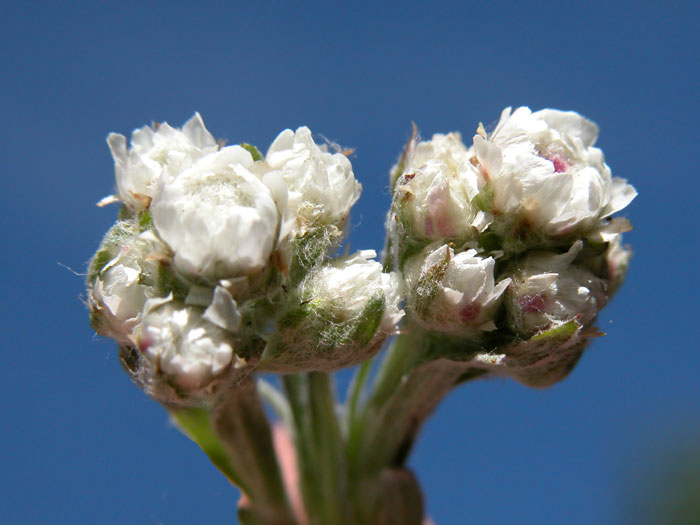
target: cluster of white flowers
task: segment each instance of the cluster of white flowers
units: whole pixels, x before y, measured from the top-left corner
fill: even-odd
[[[277,295],[282,297],[290,284],[287,274],[290,262],[307,254],[295,254],[295,241],[318,229],[332,232],[313,237],[303,248],[321,254],[303,269],[308,272],[341,237],[350,209],[361,194],[348,157],[315,143],[308,128],[282,131],[264,156],[247,144],[222,147],[206,128],[197,113],[179,130],[165,123],[134,130],[129,147],[125,136],[112,132],[107,141],[114,158],[117,194],[102,200],[100,205],[118,201],[124,205],[120,217],[93,259],[88,280],[88,300],[95,330],[116,340],[121,346],[138,349],[138,356],[151,370],[151,376],[158,375],[182,389],[202,389],[230,368],[246,361],[238,352],[237,340],[251,337],[241,332],[244,302]],[[345,283],[367,278],[366,286],[379,286],[385,304],[381,321],[372,336],[379,338],[393,332],[400,317],[395,283],[389,284],[386,279],[397,279],[381,272],[381,265],[359,257],[343,263],[348,274]],[[365,288],[334,290],[359,308],[367,300]]]
[[[392,174],[393,198],[388,220],[389,252],[394,268],[403,272],[407,285],[407,308],[413,320],[429,330],[461,336],[478,335],[496,328],[501,303],[507,303],[508,316],[502,317],[503,327],[524,338],[573,320],[589,326],[623,278],[630,252],[621,247],[620,234],[631,227],[626,219],[610,217],[627,206],[637,193],[624,179],[613,178],[600,149],[594,147],[598,132],[597,125],[576,113],[547,109],[535,112],[523,106],[514,111],[506,107],[495,129],[489,135],[480,124],[469,148],[458,133],[436,134],[431,140],[419,142],[414,133]]]
[[[308,128],[302,127],[295,132],[288,129],[279,134],[268,150],[265,160],[269,167],[279,173],[288,190],[287,205],[288,233],[297,234],[312,225],[324,224],[343,225],[351,208],[358,199],[361,191],[361,185],[354,179],[351,163],[345,155],[329,152],[327,146],[319,147],[314,141]]]
[[[626,207],[636,195],[634,188],[621,179],[612,177],[601,150],[593,146],[598,134],[597,125],[575,113],[546,109],[534,113],[524,106],[513,112],[507,107],[493,132],[488,135],[480,125],[469,149],[464,145],[459,134],[436,135],[429,141],[421,142],[409,149],[411,156],[402,160],[403,172],[397,181],[391,218],[398,228],[390,222],[389,226],[395,233],[395,250],[405,243],[402,237],[421,239],[428,242],[440,239],[459,241],[480,240],[486,232],[486,238],[506,250],[521,251],[529,247],[555,243],[564,237],[589,235],[602,226],[602,221]],[[616,224],[616,234],[626,229],[627,224],[623,221]]]
[[[151,207],[155,229],[174,252],[174,262],[179,271],[189,276],[203,278],[210,282],[245,275],[259,271],[265,266],[274,247],[279,219],[279,211],[270,191],[255,172],[255,163],[250,153],[240,146],[230,146],[204,157],[168,182],[164,180],[153,200]]]
[[[598,132],[596,125],[575,113],[548,109],[535,112],[524,107],[504,110],[494,130],[488,134],[480,124],[469,148],[458,133],[440,134],[420,143],[414,133],[392,174],[392,204],[387,223],[389,264],[396,273],[385,273],[371,250],[329,260],[330,249],[341,241],[348,216],[361,191],[347,156],[315,143],[308,127],[280,132],[264,156],[250,144],[223,147],[209,132],[197,113],[179,130],[165,123],[134,130],[129,147],[125,136],[111,133],[107,140],[114,159],[118,193],[100,203],[121,202],[120,219],[108,233],[92,262],[88,282],[88,301],[96,330],[135,351],[152,375],[180,389],[206,389],[237,367],[284,371],[334,369],[359,362],[375,352],[388,335],[396,333],[404,299],[409,318],[425,330],[485,343],[496,329],[522,341],[572,321],[587,328],[623,280],[631,253],[621,246],[621,233],[630,228],[628,220],[610,217],[627,206],[637,193],[624,179],[613,178],[600,150],[594,146]]]
[[[462,142],[459,133],[451,133],[447,135],[436,134],[431,141],[418,143],[410,166],[398,189],[401,197],[402,209],[408,222],[408,231],[429,240],[458,238],[470,233],[473,227],[480,232],[488,225],[485,213],[475,208],[472,203],[479,193],[479,180],[469,159],[473,156]]]
[[[145,305],[143,322],[140,326],[139,346],[150,361],[157,364],[161,371],[183,388],[197,389],[205,386],[230,365],[235,356],[233,345],[225,330],[207,321],[201,313],[201,309],[179,303],[168,298],[163,299],[150,299]],[[236,355],[236,363],[240,365],[246,362]]]
[[[140,232],[137,224],[129,221],[120,221],[110,229],[92,263],[88,283],[91,292],[89,296],[95,322],[99,327],[98,331],[107,335],[122,344],[129,344],[133,342],[132,332],[141,320],[143,309],[147,300],[156,296],[152,283],[157,278],[158,260],[164,249],[162,242],[150,231]]]

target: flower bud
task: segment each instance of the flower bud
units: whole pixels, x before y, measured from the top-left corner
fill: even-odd
[[[396,332],[396,326],[404,313],[400,307],[401,295],[401,281],[396,273],[383,273],[381,264],[370,259],[376,256],[375,251],[367,250],[354,255],[337,259],[312,271],[291,294],[288,302],[277,322],[277,329],[266,349],[260,367],[268,371],[289,372],[317,370],[333,370],[359,363],[378,351],[382,343],[387,336]]]
[[[159,265],[159,259],[163,257],[166,249],[162,242],[149,230],[142,231],[135,219],[117,222],[109,231],[91,262],[87,280],[88,302],[94,329],[102,335],[113,338],[122,344],[130,344],[132,340],[132,330],[140,321],[142,310],[147,300],[158,295],[156,284]]]
[[[209,404],[220,390],[236,383],[237,379],[249,373],[257,357],[251,355],[253,362],[248,362],[237,349],[240,334],[221,328],[221,323],[211,316],[212,305],[206,309],[186,304],[170,297],[149,299],[144,306],[140,323],[134,327],[130,343],[120,345],[120,356],[122,363],[133,379],[148,395],[161,402],[173,406],[201,406]]]
[[[511,324],[518,333],[529,336],[539,332],[562,325],[573,320],[584,326],[590,326],[607,301],[607,281],[597,277],[586,268],[574,262],[583,247],[582,241],[577,241],[568,252],[561,254],[549,252],[534,252],[526,257],[512,276],[513,283],[508,294],[507,306]]]
[[[413,319],[428,330],[462,336],[477,335],[482,331],[490,331],[496,329],[495,318],[504,292],[510,283],[510,279],[504,279],[496,284],[494,277],[495,262],[493,258],[480,256],[472,249],[456,254],[453,249],[447,245],[432,244],[408,260],[405,266],[404,276],[407,284],[407,307]]]
[[[389,227],[390,236],[401,266],[407,246],[416,241],[426,243],[436,240],[462,240],[473,239],[488,226],[491,218],[472,203],[484,182],[469,160],[472,156],[462,142],[458,132],[445,135],[436,134],[430,141],[418,143],[411,151],[411,158],[403,159],[404,172],[397,180],[394,188]]]
[[[151,299],[145,307],[143,319],[138,335],[138,346],[154,367],[165,376],[173,380],[178,386],[188,389],[199,389],[210,383],[214,377],[222,373],[231,363],[234,356],[234,352],[230,337],[224,330],[205,320],[199,308],[186,306],[168,299]]]
[[[311,269],[324,261],[331,250],[338,246],[344,235],[344,228],[351,208],[360,196],[361,186],[355,179],[350,161],[343,153],[329,153],[327,145],[317,146],[308,127],[300,127],[295,132],[288,129],[279,134],[270,147],[265,158],[267,172],[262,179],[272,190],[278,205],[283,202],[278,244],[279,266],[288,269],[292,285],[297,285]]]
[[[290,129],[281,132],[271,145],[264,159],[270,168],[278,172],[288,189],[288,198],[287,205],[289,216],[294,223],[291,227],[293,234],[303,234],[307,228],[311,227],[331,224],[342,230],[351,208],[360,196],[361,186],[355,179],[350,162],[346,156],[340,153],[330,153],[325,145],[320,147],[314,142],[308,127],[300,127],[295,132]]]
[[[252,172],[254,163],[251,153],[239,146],[231,146],[204,157],[166,183],[162,184],[154,198],[152,206],[153,222],[158,233],[173,250],[175,267],[186,276],[202,278],[211,282],[257,272],[266,265],[276,240],[279,218],[278,209],[267,186]]]
[[[148,126],[135,130],[132,134],[130,146],[127,150],[126,136],[112,132],[107,139],[115,164],[115,176],[120,200],[133,211],[139,211],[148,207],[161,177],[170,178],[185,170],[196,160],[218,150],[217,144],[213,137],[206,129],[200,115],[196,113],[181,129],[175,129],[164,123],[152,127]]]

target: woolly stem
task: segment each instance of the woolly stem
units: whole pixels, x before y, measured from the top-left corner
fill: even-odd
[[[348,449],[349,463],[355,476],[373,475],[380,469],[387,467],[399,468],[403,466],[421,426],[451,389],[459,383],[481,376],[486,372],[474,370],[469,364],[441,358],[429,358],[440,343],[416,326],[410,326],[407,332],[397,337],[387,353],[373,385],[372,391],[366,403],[354,422],[355,428],[349,430]]]
[[[344,458],[343,440],[336,412],[335,398],[331,376],[322,372],[313,372],[303,375],[291,375],[283,376],[282,381],[291,410],[293,425],[292,432],[297,453],[303,499],[311,525],[343,525],[347,523],[346,500],[346,471]]]
[[[247,525],[294,525],[296,522],[289,507],[273,445],[270,426],[252,380],[248,379],[233,390],[212,410],[197,408],[170,409],[171,415],[182,431],[200,446],[213,462],[228,478],[241,489],[242,497],[239,506],[239,521]]]

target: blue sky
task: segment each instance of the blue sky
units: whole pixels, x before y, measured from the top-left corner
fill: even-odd
[[[144,396],[121,371],[113,344],[92,334],[81,299],[83,280],[64,267],[81,272],[117,211],[93,206],[114,188],[112,161],[104,140],[109,131],[127,132],[155,120],[181,125],[196,109],[215,136],[267,146],[281,129],[302,125],[357,150],[352,165],[365,190],[353,213],[351,247],[382,249],[384,212],[388,204],[387,174],[415,120],[424,135],[460,129],[468,138],[479,121],[494,122],[506,105],[577,110],[600,124],[600,145],[614,174],[629,179],[640,193],[626,213],[636,227],[626,238],[636,253],[626,284],[599,319],[607,336],[596,341],[566,382],[538,392],[501,379],[470,384],[452,394],[428,424],[410,462],[425,489],[428,511],[438,525],[468,523],[622,523],[661,468],[649,466],[700,438],[700,395],[697,309],[698,271],[698,9],[691,3],[516,2],[252,3],[121,2],[6,4],[0,24],[1,97],[5,124],[1,127],[2,271],[0,396],[4,415],[0,421],[1,523],[232,523],[238,494],[190,442],[171,427],[163,410]]]

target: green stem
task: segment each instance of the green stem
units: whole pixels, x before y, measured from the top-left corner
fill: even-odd
[[[332,525],[345,523],[346,513],[344,507],[346,503],[346,473],[343,440],[336,411],[335,395],[332,380],[329,374],[321,372],[310,372],[309,377],[309,386],[312,432],[321,478],[320,490],[323,504],[319,523]]]
[[[238,485],[244,495],[239,506],[239,520],[248,525],[292,525],[296,523],[288,504],[273,444],[270,426],[259,398],[253,380],[247,379],[221,399],[212,410],[200,408],[187,408],[171,409],[172,417],[185,434],[195,441],[229,480]]]
[[[348,435],[357,416],[357,408],[372,367],[376,360],[376,355],[359,365],[356,369],[346,397],[345,429]]]
[[[347,453],[351,479],[355,480],[361,476],[365,462],[364,457],[367,450],[375,439],[368,434],[377,431],[377,424],[373,421],[382,407],[392,396],[404,376],[416,362],[421,353],[421,346],[419,341],[406,335],[401,335],[396,337],[387,352],[378,371],[372,386],[371,394],[361,409],[353,408],[353,417],[348,420],[349,424],[347,434]],[[384,464],[376,466],[381,468]]]
[[[311,525],[342,525],[346,523],[346,478],[343,441],[336,412],[335,398],[331,378],[328,374],[320,372],[313,372],[303,375],[291,375],[283,376],[282,380],[289,403],[294,424],[293,433],[300,473],[302,494]]]
[[[461,382],[481,376],[485,372],[475,371],[466,363],[440,358],[428,358],[435,354],[433,346],[442,344],[416,326],[409,326],[410,331],[397,337],[387,353],[374,383],[373,390],[360,415],[355,418],[354,425],[349,431],[348,448],[349,463],[352,467],[352,477],[373,476],[382,468],[403,466],[421,426],[451,389]]]
[[[243,478],[233,465],[226,450],[213,429],[211,423],[210,410],[203,408],[171,408],[169,414],[180,431],[196,443],[209,458],[214,465],[234,484],[243,492],[247,494],[248,490]]]
[[[257,388],[259,396],[269,405],[278,417],[288,429],[292,424],[292,414],[290,406],[287,400],[281,392],[277,388],[267,381],[263,379],[257,379]]]

